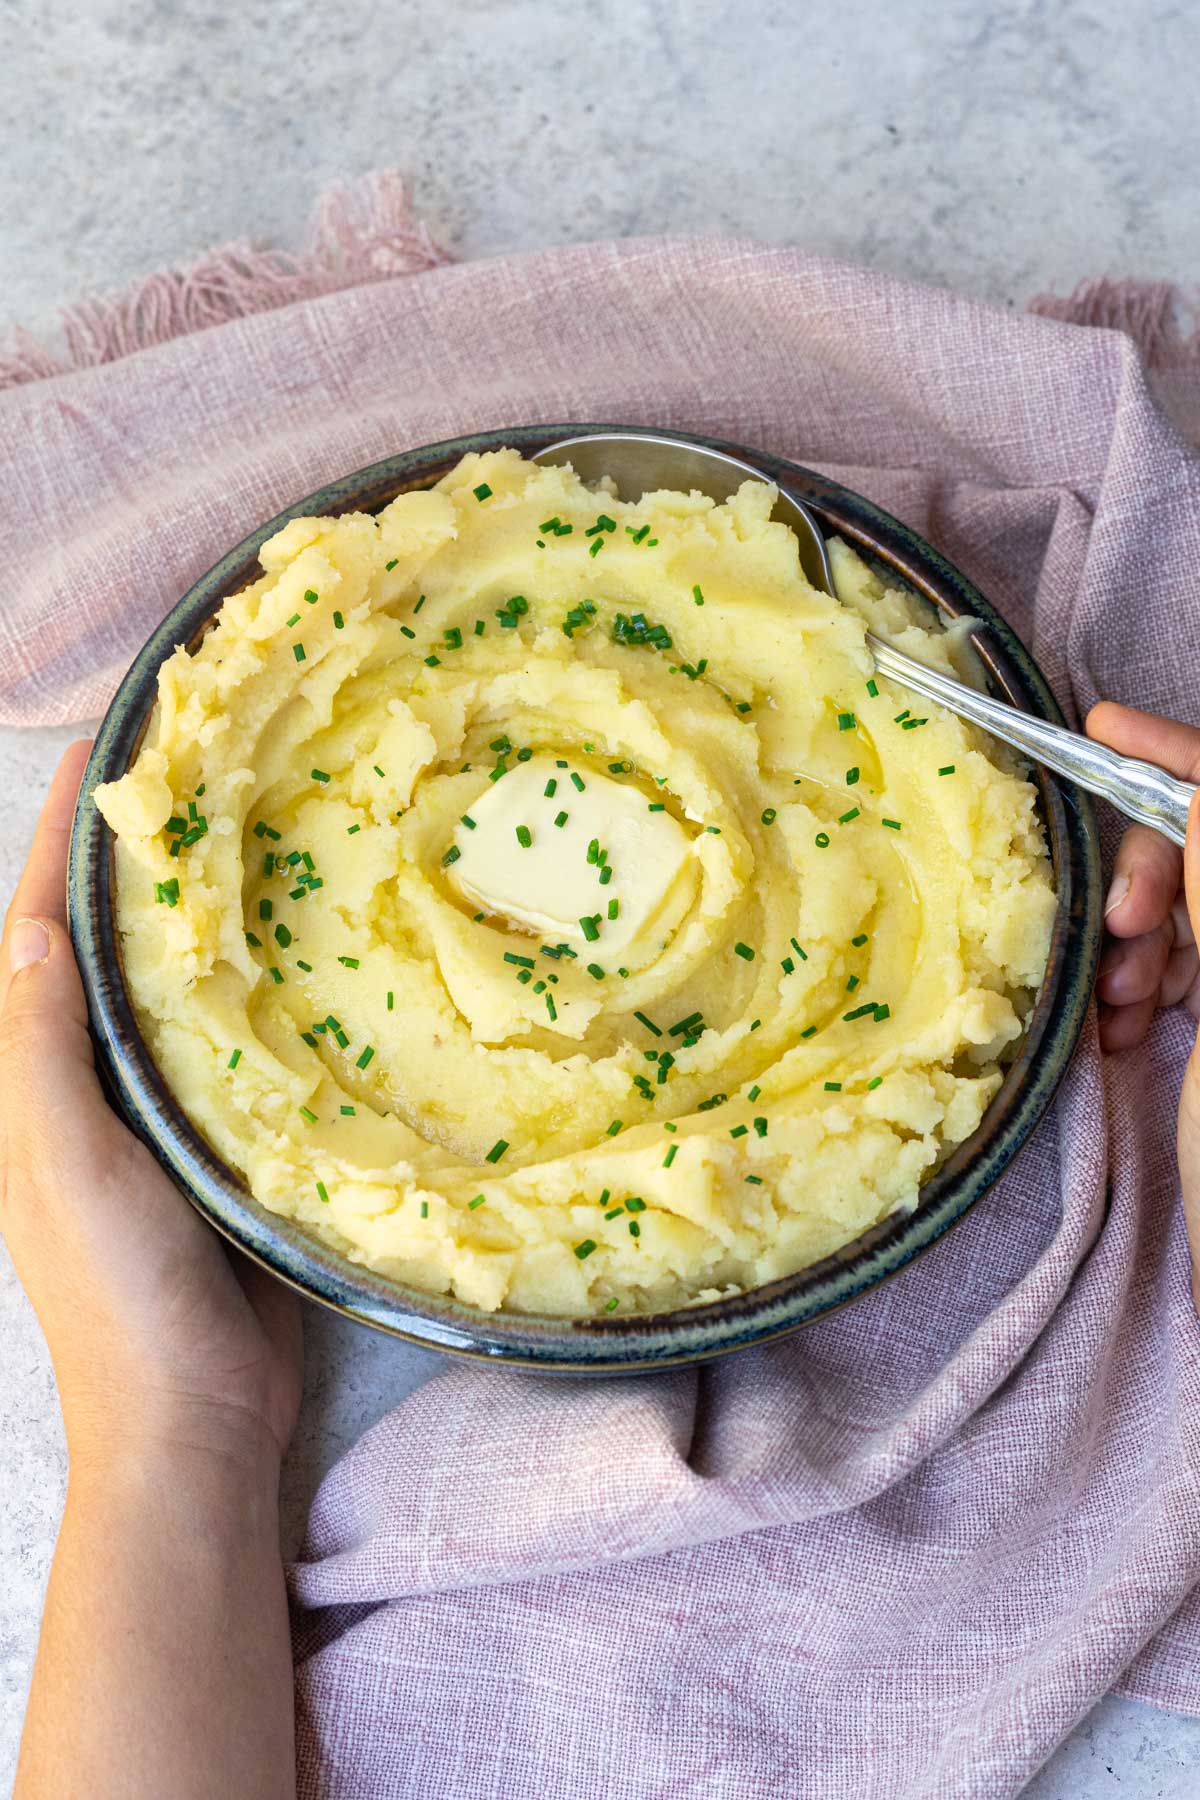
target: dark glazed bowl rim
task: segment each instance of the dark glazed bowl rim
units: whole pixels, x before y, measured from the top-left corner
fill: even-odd
[[[395,1282],[353,1263],[256,1202],[186,1117],[168,1089],[140,1035],[125,987],[114,921],[112,839],[91,798],[97,785],[122,775],[138,745],[155,698],[158,668],[177,645],[193,643],[224,599],[254,578],[260,546],[292,517],[378,509],[403,490],[429,485],[467,453],[511,446],[527,455],[562,437],[649,427],[570,423],[492,430],[406,451],[327,484],[255,530],[194,584],[153,633],[126,674],[102,724],[85,772],[73,827],[68,885],[69,914],[103,1074],[126,1116],[200,1212],[237,1247],[306,1294],[343,1314],[425,1347],[530,1369],[582,1374],[654,1369],[713,1357],[787,1333],[862,1294],[928,1248],[970,1209],[1007,1165],[1042,1116],[1073,1051],[1090,997],[1101,932],[1099,851],[1093,811],[1086,795],[1040,770],[1037,780],[1054,863],[1058,900],[1049,964],[1020,1049],[978,1131],[932,1175],[912,1213],[887,1218],[829,1258],[764,1287],[672,1313],[601,1321],[487,1313]],[[816,512],[823,525],[893,572],[948,616],[971,615],[986,626],[977,640],[998,693],[1057,723],[1063,718],[1044,676],[1013,631],[963,574],[901,522],[838,483],[780,457],[714,437],[670,433],[741,457],[785,485]]]

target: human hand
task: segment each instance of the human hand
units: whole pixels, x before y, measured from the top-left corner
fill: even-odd
[[[115,1445],[149,1436],[188,1447],[279,1460],[294,1427],[302,1377],[298,1302],[286,1286],[224,1245],[105,1101],[95,1070],[85,1002],[65,919],[66,861],[73,807],[89,746],[80,742],[67,751],[56,773],[5,926],[0,966],[0,1228],[51,1351],[72,1459],[109,1455]]]
[[[1200,806],[1193,802],[1183,852],[1159,833],[1137,823],[1128,829],[1119,848],[1104,915],[1108,941],[1102,957],[1098,982],[1101,1046],[1108,1052],[1122,1051],[1143,1039],[1157,1008],[1182,1004],[1200,1021]],[[1105,701],[1091,710],[1086,721],[1087,734],[1124,755],[1149,761],[1188,781],[1200,782],[1200,730]],[[1193,1260],[1193,1292],[1200,1311],[1200,1053],[1194,1045],[1181,1092],[1178,1122],[1178,1155],[1185,1214]]]

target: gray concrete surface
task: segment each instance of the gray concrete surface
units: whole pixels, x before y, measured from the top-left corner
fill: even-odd
[[[0,319],[51,330],[56,306],[239,236],[297,245],[313,194],[327,180],[390,164],[406,170],[433,232],[463,256],[642,232],[739,232],[843,254],[1013,305],[1098,272],[1196,280],[1200,265],[1194,69],[1200,56],[1200,13],[1182,0],[844,0],[836,7],[702,0],[596,0],[586,8],[524,0],[342,0],[333,8],[292,0],[77,0],[0,0]],[[0,1783],[10,1774],[65,1471],[53,1383],[39,1332],[6,1262],[0,1272]],[[434,1362],[311,1310],[306,1401],[288,1476],[287,1515],[293,1534],[319,1475],[356,1434],[426,1374]],[[1097,1707],[1026,1791],[1037,1800],[1093,1800],[1118,1793],[1170,1800],[1200,1792],[1200,1723],[1111,1698]],[[54,757],[73,732],[0,733],[0,899],[7,900]]]

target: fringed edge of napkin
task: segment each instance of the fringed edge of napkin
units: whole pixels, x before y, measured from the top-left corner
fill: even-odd
[[[1199,367],[1200,363],[1200,327],[1185,333],[1180,319],[1190,304],[1181,287],[1171,282],[1098,277],[1080,281],[1069,296],[1037,295],[1028,303],[1028,312],[1085,327],[1116,330],[1133,339],[1147,368],[1161,370]]]
[[[433,240],[425,224],[413,216],[406,181],[396,170],[381,170],[350,183],[336,182],[319,196],[311,216],[304,249],[295,254],[238,241],[215,248],[193,263],[146,276],[115,297],[83,299],[59,313],[64,349],[57,354],[21,327],[12,327],[0,343],[0,390],[106,363],[198,330],[346,288],[429,270],[455,259]]]

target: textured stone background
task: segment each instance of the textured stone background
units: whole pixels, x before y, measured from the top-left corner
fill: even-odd
[[[326,9],[302,1],[0,0],[0,317],[52,332],[55,307],[240,235],[295,246],[314,193],[328,180],[391,164],[408,172],[433,233],[463,256],[645,232],[739,232],[856,258],[1012,305],[1095,272],[1196,280],[1200,267],[1195,71],[1200,53],[1200,12],[1178,0],[843,0],[833,9],[755,0],[595,0],[587,8],[525,0],[344,0]],[[6,1262],[0,1268],[0,1783],[10,1774],[65,1471],[53,1383],[40,1335]],[[312,1311],[306,1403],[288,1475],[288,1527],[293,1533],[317,1478],[359,1431],[437,1365],[436,1361]],[[1113,1699],[1102,1702],[1026,1791],[1040,1800],[1181,1797],[1200,1791],[1200,1724]],[[0,900],[7,901],[54,758],[74,732],[0,732]]]

